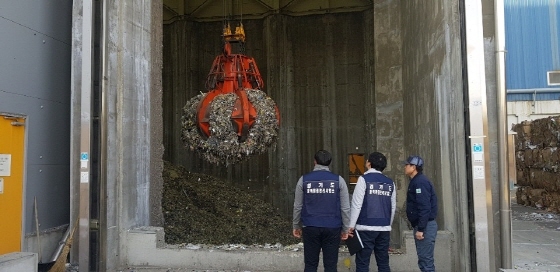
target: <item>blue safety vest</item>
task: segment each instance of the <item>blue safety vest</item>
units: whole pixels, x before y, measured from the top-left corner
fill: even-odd
[[[342,226],[341,207],[340,201],[339,176],[329,171],[323,170],[317,170],[304,175],[303,176],[303,203],[301,219],[304,226],[324,227],[331,228],[337,228]]]
[[[391,197],[395,188],[394,183],[392,180],[380,173],[368,173],[363,176],[366,186],[363,203],[357,222],[357,224],[369,226],[389,226],[391,223],[391,214],[392,212]]]

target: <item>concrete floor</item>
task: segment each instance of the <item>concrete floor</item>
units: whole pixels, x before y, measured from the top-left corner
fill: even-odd
[[[513,269],[507,271],[515,270],[542,271],[560,271],[560,216],[556,214],[551,214],[539,209],[519,205],[513,202],[512,207],[512,224],[513,254]]]

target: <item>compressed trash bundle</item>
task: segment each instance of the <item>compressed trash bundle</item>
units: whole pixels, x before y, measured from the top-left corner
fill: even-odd
[[[560,116],[548,116],[550,117],[528,121],[524,121],[518,124],[513,125],[512,130],[516,132],[515,137],[515,165],[516,169],[517,201],[519,204],[532,206],[553,212],[560,213]]]
[[[257,113],[254,124],[250,127],[247,137],[241,141],[232,124],[231,116],[238,96],[234,93],[221,94],[215,97],[210,104],[209,113],[210,135],[207,137],[200,133],[197,120],[197,115],[200,103],[208,93],[201,94],[196,96],[187,102],[183,109],[182,124],[182,134],[181,138],[188,149],[196,152],[207,161],[214,164],[222,164],[226,165],[238,163],[248,158],[249,156],[264,153],[267,149],[275,144],[278,135],[279,125],[275,103],[267,94],[260,90],[254,89],[245,89],[246,94],[249,101],[256,110]]]

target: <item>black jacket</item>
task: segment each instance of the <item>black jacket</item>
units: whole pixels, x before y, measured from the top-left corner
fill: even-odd
[[[428,221],[435,220],[438,210],[437,197],[432,183],[428,179],[428,178],[421,173],[417,173],[411,180],[408,187],[406,208],[407,212],[407,217],[413,227],[417,227],[417,230],[423,232],[425,229]]]

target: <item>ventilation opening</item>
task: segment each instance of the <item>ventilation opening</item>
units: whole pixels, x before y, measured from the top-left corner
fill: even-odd
[[[547,79],[548,85],[560,85],[560,71],[548,71],[547,74]]]

